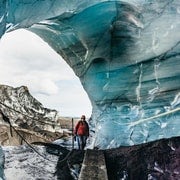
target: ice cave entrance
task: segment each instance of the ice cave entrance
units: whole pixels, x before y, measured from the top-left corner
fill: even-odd
[[[58,110],[60,116],[78,117],[82,114],[86,114],[89,118],[91,115],[91,110],[92,108],[89,99],[80,82],[72,70],[64,60],[45,42],[38,36],[33,33],[23,29],[4,34],[0,42],[0,69],[1,73],[0,80],[1,84],[4,84],[16,87],[24,85],[28,87],[32,95],[46,107],[49,108]]]
[[[91,127],[95,133],[93,143],[95,147],[102,148],[111,148],[123,145],[127,146],[180,135],[179,123],[180,101],[180,65],[179,60],[180,44],[179,21],[180,17],[178,1],[159,1],[133,0],[135,1],[124,0],[106,1],[108,0],[81,1],[77,0],[70,3],[65,3],[50,1],[30,1],[24,4],[20,1],[3,1],[1,11],[1,25],[0,31],[2,35],[7,31],[20,28],[26,28],[39,36],[53,48],[68,64],[79,78],[82,85],[87,93],[92,105],[92,120]]]

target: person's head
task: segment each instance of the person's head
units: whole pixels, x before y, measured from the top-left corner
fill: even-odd
[[[86,119],[85,115],[82,115],[81,118],[81,120],[85,120]]]

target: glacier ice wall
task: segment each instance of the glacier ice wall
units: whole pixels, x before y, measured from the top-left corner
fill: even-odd
[[[25,4],[24,0],[0,1],[0,34],[20,28],[25,28],[37,34],[53,48],[56,52],[60,54],[73,70],[80,79],[82,84],[90,99],[93,106],[91,126],[94,131],[94,137],[93,146],[101,148],[110,148],[122,145],[130,145],[142,143],[166,137],[180,136],[180,112],[179,114],[180,106],[180,62],[180,42],[180,2],[177,0],[128,0],[121,1],[117,0],[112,1],[102,0],[81,1],[77,0],[69,1],[65,0],[59,1],[57,0],[51,1],[28,0]]]

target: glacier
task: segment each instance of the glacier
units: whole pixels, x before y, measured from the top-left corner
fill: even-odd
[[[38,35],[54,49],[67,63],[73,70],[80,80],[84,89],[87,93],[92,105],[92,114],[90,123],[93,134],[92,146],[97,148],[104,149],[139,144],[163,138],[166,138],[180,135],[180,71],[180,32],[180,2],[176,0],[126,0],[122,1],[118,0],[90,0],[85,1],[75,0],[71,1],[67,0],[48,0],[44,1],[38,0],[0,0],[0,36],[6,33],[22,28],[26,29]]]

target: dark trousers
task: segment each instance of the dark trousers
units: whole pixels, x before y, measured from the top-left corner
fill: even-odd
[[[84,149],[86,145],[87,136],[82,136],[78,135],[77,137],[78,147],[80,150],[84,150]]]

